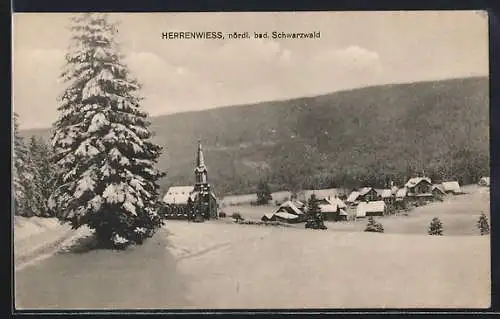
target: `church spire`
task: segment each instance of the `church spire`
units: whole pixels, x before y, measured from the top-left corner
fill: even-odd
[[[204,158],[202,148],[201,142],[202,141],[198,140],[198,145],[197,160],[196,164],[197,168],[205,168]]]
[[[195,174],[196,184],[198,185],[207,183],[207,169],[205,165],[202,147],[201,142],[202,141],[198,140],[197,160],[196,161]]]

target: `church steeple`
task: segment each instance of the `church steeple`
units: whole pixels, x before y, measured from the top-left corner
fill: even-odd
[[[195,171],[195,175],[196,185],[206,184],[207,182],[207,169],[205,165],[201,142],[199,139],[198,144],[197,157]]]

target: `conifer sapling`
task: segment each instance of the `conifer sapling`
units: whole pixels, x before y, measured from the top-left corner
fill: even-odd
[[[486,235],[490,233],[490,229],[487,216],[483,213],[480,216],[478,221],[477,224],[476,224],[480,231],[481,236],[482,235]]]
[[[436,217],[434,217],[431,222],[429,227],[428,234],[431,235],[437,235],[442,236],[443,234],[443,226],[441,221]]]

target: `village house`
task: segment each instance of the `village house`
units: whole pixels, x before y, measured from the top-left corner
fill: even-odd
[[[204,158],[201,143],[199,143],[197,155],[196,166],[194,170],[195,178],[195,186],[178,186],[170,187],[162,200],[167,205],[167,210],[165,216],[167,218],[182,218],[200,220],[213,218],[217,218],[218,203],[215,195],[207,178],[207,168],[204,162]]]
[[[271,220],[274,220],[286,223],[297,223],[302,222],[302,220],[299,216],[285,212],[278,212],[273,215],[275,217]]]
[[[478,185],[488,187],[490,186],[490,177],[481,177],[478,183]]]
[[[455,195],[460,194],[462,193],[461,188],[458,182],[459,181],[446,181],[448,182],[443,182],[442,185],[443,189],[446,194],[453,194]]]
[[[339,221],[343,221],[347,220],[348,215],[346,211],[347,206],[341,199],[337,198],[331,199],[323,199],[319,201],[319,207],[323,216],[324,220]]]
[[[303,219],[305,215],[305,211],[304,213],[305,206],[302,202],[298,201],[286,201],[285,203],[281,204],[277,210],[276,209],[275,214],[277,213],[284,212],[298,216],[301,219]]]
[[[305,206],[302,202],[298,201],[287,201],[282,204],[272,213],[265,214],[261,219],[263,221],[273,221],[278,220],[283,222],[292,223],[305,221],[306,217],[304,210]]]
[[[356,210],[356,218],[361,218],[373,216],[382,216],[386,214],[387,212],[387,207],[384,201],[373,201],[369,202],[360,202],[357,207]]]
[[[433,199],[432,188],[433,186],[430,178],[426,177],[415,177],[409,179],[405,186],[407,190],[407,196],[410,201],[418,205],[424,204],[428,201],[430,201]]]
[[[346,203],[350,204],[351,205],[355,205],[360,202],[375,201],[379,200],[379,195],[376,190],[372,187],[364,187],[360,189],[361,190],[351,192],[347,199],[346,198]]]

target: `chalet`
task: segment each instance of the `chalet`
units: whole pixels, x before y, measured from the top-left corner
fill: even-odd
[[[345,210],[347,206],[343,201],[338,198],[332,199],[324,199],[319,202],[319,206],[324,219],[326,220],[341,221],[347,220],[348,215]]]
[[[263,221],[274,221],[276,220],[284,222],[288,222],[292,223],[305,221],[307,215],[303,212],[305,205],[298,201],[287,201],[282,204],[277,208],[275,212],[266,214],[260,219]]]
[[[372,187],[363,187],[363,188],[359,190],[360,196],[359,194],[358,200],[363,201],[376,201],[379,199],[379,195],[376,190]]]
[[[386,205],[384,201],[372,201],[370,202],[360,202],[356,210],[356,218],[362,218],[372,216],[382,216],[386,213],[387,209]]]
[[[217,218],[217,209],[218,207],[217,198],[213,192],[210,185],[207,180],[207,169],[204,162],[204,158],[201,143],[199,143],[198,148],[196,166],[194,171],[195,177],[195,186],[178,186],[170,187],[164,197],[163,200],[167,207],[166,218],[183,218],[200,220],[213,218]]]
[[[481,177],[478,183],[478,185],[488,187],[490,186],[490,177]]]
[[[346,203],[353,205],[355,205],[360,202],[375,201],[379,200],[379,195],[375,189],[371,187],[364,187],[360,189],[361,190],[351,192],[347,199],[346,198]]]
[[[432,186],[431,179],[426,177],[414,177],[409,180],[405,185],[407,189],[407,195],[410,196],[415,196],[431,194],[432,192]]]
[[[279,206],[275,213],[281,212],[285,212],[299,216],[303,215],[305,214],[303,210],[305,206],[305,205],[300,202],[291,201],[287,201]]]
[[[410,179],[409,179],[405,186],[407,190],[407,196],[409,200],[418,204],[422,204],[433,199],[431,178],[425,177],[415,177]]]
[[[459,181],[446,181],[448,182],[443,182],[442,185],[443,189],[446,194],[458,194],[462,193],[460,186],[458,182]]]
[[[287,223],[298,223],[302,221],[299,217],[299,216],[285,212],[278,212],[274,214],[273,214],[275,220]]]

